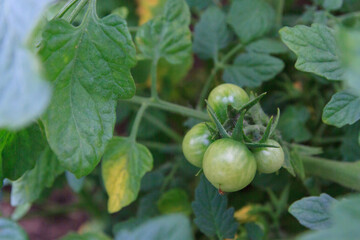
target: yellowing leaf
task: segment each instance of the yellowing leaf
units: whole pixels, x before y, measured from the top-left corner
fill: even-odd
[[[139,25],[141,25],[145,23],[161,12],[163,8],[166,1],[167,0],[137,0],[138,5],[137,12],[139,16]]]
[[[146,147],[140,144],[135,143],[129,139],[120,137],[115,137],[110,142],[107,147],[103,157],[102,168],[102,175],[106,190],[109,196],[108,205],[108,211],[112,213],[116,212],[128,205],[136,199],[139,191],[141,179],[146,173],[152,169],[153,161],[152,155]]]
[[[251,211],[253,207],[254,206],[248,205],[247,205],[242,208],[238,210],[234,213],[234,216],[237,221],[241,223],[251,222],[256,221],[257,218],[256,215],[252,214]]]

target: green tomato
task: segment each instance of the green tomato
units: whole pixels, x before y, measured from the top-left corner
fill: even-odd
[[[196,166],[201,168],[204,154],[208,147],[211,143],[211,134],[205,123],[199,123],[190,129],[190,130],[185,136],[182,143],[182,149],[185,156],[188,161],[195,166]],[[214,124],[210,123],[208,123],[212,126]]]
[[[229,138],[224,138],[216,141],[210,145],[205,153],[203,161],[203,170],[206,177],[210,182],[214,186],[220,190],[227,192],[232,192],[240,190],[250,184],[256,173],[256,161],[250,150],[242,143]]]
[[[255,149],[253,154],[254,154],[259,172],[264,173],[273,173],[279,170],[283,164],[284,162],[284,153],[282,148],[279,143],[274,140],[270,139],[263,144],[265,144],[277,146],[280,148],[270,148],[268,147]]]
[[[227,108],[230,103],[234,108],[238,109],[249,101],[249,97],[245,91],[240,87],[233,84],[221,84],[212,90],[209,95],[208,99],[208,103],[213,109],[220,122],[224,123],[227,118]]]

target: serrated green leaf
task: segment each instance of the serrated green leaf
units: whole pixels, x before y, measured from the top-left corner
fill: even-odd
[[[289,208],[289,213],[293,215],[302,225],[308,228],[317,230],[329,228],[332,224],[329,213],[330,207],[336,200],[328,195],[323,193],[318,197],[306,197],[293,203]]]
[[[280,41],[276,39],[268,38],[262,38],[264,39],[257,40],[246,46],[246,50],[250,52],[264,53],[269,54],[281,54],[286,53],[288,52],[288,48]]]
[[[243,43],[247,43],[255,39],[263,36],[269,32],[274,25],[275,21],[275,12],[269,3],[263,0],[234,0],[231,6],[228,16],[228,22],[235,31],[235,32]]]
[[[137,214],[136,212],[137,219],[144,219],[156,216],[157,215],[159,215],[159,211],[157,207],[157,201],[159,200],[160,196],[161,195],[159,190],[154,190],[141,197],[138,205]]]
[[[0,218],[0,239],[3,240],[27,240],[29,239],[25,231],[16,223],[8,219],[4,218]]]
[[[349,91],[343,91],[339,92],[332,96],[331,100],[329,102],[325,107],[323,111],[322,119],[324,123],[338,127],[342,127],[345,125],[350,124],[350,125],[354,123],[360,119],[360,96],[356,95]]]
[[[192,232],[189,220],[184,216],[180,214],[171,214],[169,215],[161,216],[150,220],[142,224],[135,229],[127,230],[123,230],[117,233],[115,240],[170,240],[193,240]]]
[[[34,202],[40,195],[43,189],[51,187],[56,177],[64,171],[55,155],[48,146],[46,147],[41,154],[37,160],[35,167],[31,170],[27,171],[23,176],[12,184],[11,199],[11,206],[18,206],[23,204],[30,203]]]
[[[360,221],[360,210],[358,204],[360,201],[360,194],[355,194],[339,201],[335,202],[330,209],[330,218],[333,223],[331,227],[327,229],[322,230],[313,232],[300,237],[300,240],[324,240],[322,239],[331,240],[337,240],[341,239],[352,240],[357,240],[360,233],[359,223]]]
[[[227,46],[231,40],[232,35],[227,26],[225,13],[220,9],[214,6],[209,8],[202,14],[199,22],[195,25],[193,50],[200,58],[207,59],[214,58],[212,59],[217,59],[218,54],[219,50],[220,50]]]
[[[295,66],[298,70],[313,73],[331,80],[343,80],[344,70],[341,64],[339,50],[336,43],[333,30],[325,25],[319,24],[314,24],[310,27],[299,25],[291,28],[289,27],[285,27],[280,30],[280,35],[282,40],[298,57]]]
[[[228,83],[232,83],[242,87],[245,86],[250,87],[254,87],[261,86],[262,82],[270,80],[283,70],[284,64],[282,60],[266,54],[254,53],[244,53],[237,56],[233,64],[233,65],[226,66],[223,76],[224,81]]]
[[[90,232],[88,233],[81,234],[75,233],[70,233],[66,235],[67,236],[61,238],[60,240],[110,240],[111,238],[106,235],[102,233],[94,232]]]
[[[190,22],[190,15],[188,7],[184,1],[185,0],[167,0],[163,14],[149,21],[140,27],[136,36],[136,43],[144,59],[158,59],[163,58],[173,64],[178,64],[186,60],[191,53],[191,33],[188,24],[184,24]],[[176,8],[171,9],[172,6]]]
[[[108,211],[112,213],[116,212],[128,205],[136,199],[140,188],[141,180],[145,173],[151,170],[153,165],[153,159],[151,154],[145,146],[135,143],[130,139],[119,137],[114,137],[108,144],[102,160],[102,176],[106,190],[109,196],[108,205]]]
[[[180,25],[189,26],[191,19],[190,11],[186,2],[187,1],[181,0],[167,0],[165,5],[163,14],[165,18],[168,22],[176,22]]]
[[[290,106],[286,108],[279,121],[278,128],[280,131],[283,138],[288,141],[294,140],[296,142],[302,142],[307,140],[311,138],[311,132],[306,128],[305,124],[310,117],[308,110],[303,106]]]
[[[341,51],[341,59],[343,64],[347,71],[344,77],[348,84],[349,88],[353,89],[358,92],[360,92],[360,68],[358,67],[360,63],[360,43],[359,45],[360,37],[360,33],[359,29],[355,28],[350,28],[340,27],[336,33],[337,38],[339,47]]]
[[[157,206],[160,212],[160,213],[164,214],[175,213],[182,213],[186,215],[190,215],[191,213],[191,208],[188,195],[185,191],[181,189],[176,188],[168,191],[161,195],[161,196],[157,203]]]
[[[186,0],[186,1],[189,6],[190,7],[195,9],[198,10],[198,11],[203,9],[214,4],[213,0]]]
[[[330,11],[337,10],[341,8],[343,3],[343,0],[324,0],[322,4],[322,5],[325,9]]]
[[[20,131],[16,133],[11,133],[11,136],[8,137],[9,141],[4,148],[2,152],[2,159],[3,161],[2,166],[3,172],[3,176],[11,180],[15,180],[21,177],[26,171],[31,169],[35,166],[36,162],[40,157],[44,148],[46,147],[46,140],[37,124],[35,124],[25,129]]]
[[[263,228],[256,223],[254,222],[249,222],[251,223],[246,223],[244,226],[246,230],[248,238],[248,239],[253,240],[260,240],[264,239],[265,233]]]
[[[229,238],[233,238],[236,232],[238,225],[234,218],[234,208],[227,209],[227,197],[218,193],[217,189],[212,186],[206,179],[202,174],[200,182],[195,191],[195,199],[192,203],[192,208],[195,215],[195,219],[194,221],[201,231],[209,237],[213,237],[216,236],[220,239]]]
[[[340,151],[342,155],[343,159],[343,161],[352,162],[359,160],[360,156],[360,148],[358,140],[359,136],[360,126],[360,122],[350,126],[345,127],[345,134],[343,135],[343,139],[340,147]]]
[[[51,94],[51,89],[48,83],[44,81],[40,75],[38,61],[30,50],[26,48],[28,38],[46,5],[52,0],[21,0],[17,1],[7,0],[2,0],[0,3],[0,77],[0,128],[7,128],[18,129],[27,125],[39,117],[46,108],[49,102]]]
[[[63,20],[58,19],[49,22],[43,34],[43,42],[39,53],[45,66],[47,77],[54,85],[55,90],[52,102],[49,108],[42,118],[45,128],[47,137],[51,147],[58,157],[60,162],[65,168],[79,177],[89,174],[99,162],[107,143],[111,139],[115,122],[115,111],[117,99],[131,98],[135,92],[135,85],[129,70],[135,63],[135,49],[125,21],[116,15],[110,15],[102,19],[98,18],[95,11],[95,0],[91,0],[89,8],[82,23],[79,27],[75,27]]]

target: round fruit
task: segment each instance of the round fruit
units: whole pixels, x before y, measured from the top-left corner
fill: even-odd
[[[212,90],[209,95],[208,99],[208,103],[213,109],[220,122],[224,123],[227,118],[227,108],[230,103],[234,108],[238,109],[249,101],[249,97],[245,91],[241,88],[233,84],[221,84]]]
[[[196,166],[201,168],[204,154],[208,147],[211,143],[211,134],[205,123],[199,123],[190,129],[190,130],[185,136],[182,143],[182,149],[185,156],[188,161],[192,164]],[[212,125],[214,124],[210,123],[208,124]]]
[[[205,153],[203,161],[203,170],[206,177],[213,186],[226,192],[232,192],[240,190],[250,184],[256,173],[256,160],[251,152],[244,144],[229,138],[224,138],[216,141],[210,145]]]
[[[265,144],[277,146],[280,148],[274,148],[268,147],[255,149],[253,154],[254,154],[259,172],[266,173],[273,173],[279,170],[283,164],[284,160],[284,153],[282,148],[279,143],[274,140],[270,139],[263,144]]]

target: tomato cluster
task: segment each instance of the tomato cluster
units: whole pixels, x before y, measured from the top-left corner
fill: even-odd
[[[222,84],[212,90],[208,99],[208,111],[214,123],[200,123],[194,126],[185,136],[182,145],[183,152],[187,160],[192,164],[203,169],[205,176],[219,191],[232,192],[240,190],[250,184],[255,176],[257,170],[262,173],[274,173],[280,169],[284,161],[284,153],[279,143],[272,139],[268,139],[269,134],[257,144],[249,143],[249,139],[245,136],[241,138],[235,137],[235,129],[226,130],[225,136],[221,136],[219,128],[227,124],[230,108],[238,112],[236,118],[240,123],[242,128],[244,119],[238,119],[242,112],[245,116],[247,105],[252,106],[248,94],[241,88],[232,84]],[[249,150],[247,145],[252,146]],[[243,135],[243,130],[244,129],[240,129]],[[210,113],[214,112],[215,116]]]

